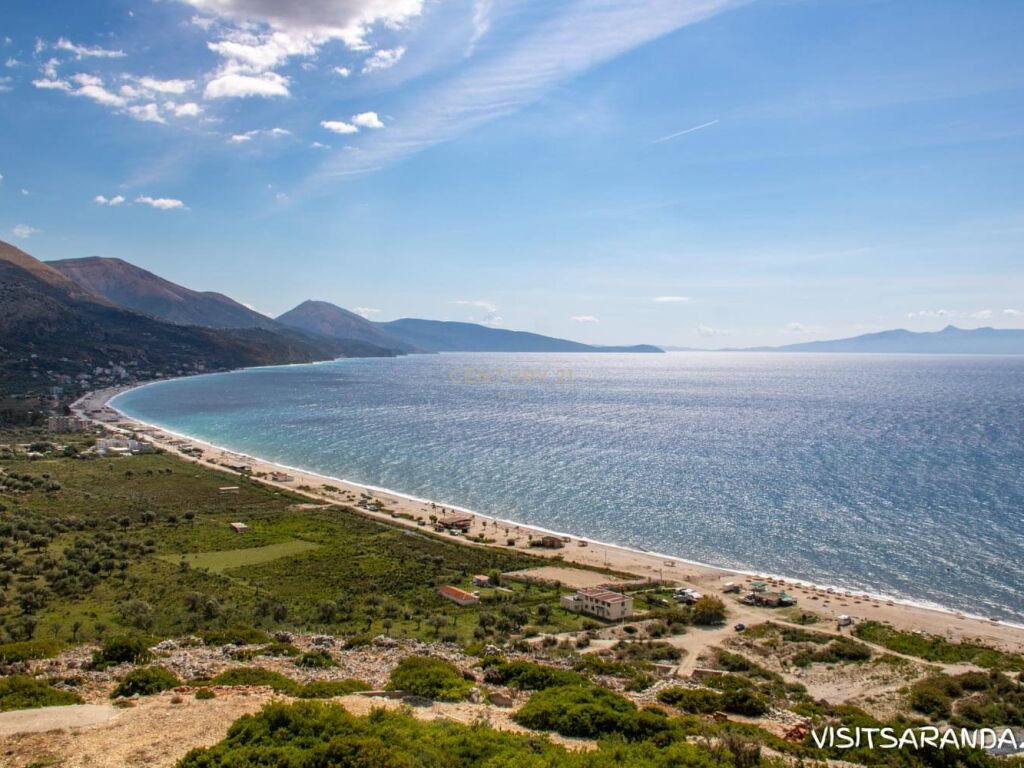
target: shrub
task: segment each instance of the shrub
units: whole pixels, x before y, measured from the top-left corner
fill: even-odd
[[[299,687],[295,681],[277,672],[256,667],[238,667],[222,672],[211,680],[209,684],[227,686],[268,686],[277,691],[287,693],[295,693]]]
[[[471,686],[462,676],[458,669],[448,662],[435,658],[423,656],[409,656],[402,659],[391,675],[387,688],[391,690],[398,690],[433,699],[455,701],[465,698]]]
[[[714,596],[706,595],[698,599],[692,608],[692,621],[695,625],[702,626],[710,626],[724,623],[726,616],[726,609],[723,601],[719,598]]]
[[[50,658],[57,655],[62,648],[61,644],[54,641],[35,640],[29,641],[0,644],[0,663],[7,664],[37,659]]]
[[[862,643],[847,637],[838,637],[819,651],[802,651],[794,656],[792,661],[796,666],[805,667],[815,663],[834,664],[844,662],[861,662],[870,660],[872,653],[869,647]]]
[[[327,668],[337,666],[337,663],[331,655],[326,650],[314,650],[305,653],[299,658],[295,662],[297,666],[304,668]]]
[[[708,689],[694,688],[673,687],[664,689],[658,693],[657,697],[660,702],[673,706],[682,711],[694,714],[711,713],[723,709],[723,694]]]
[[[297,696],[304,699],[328,698],[347,695],[357,692],[370,690],[370,686],[361,680],[353,679],[345,679],[343,680],[335,680],[313,681],[302,687]]]
[[[6,711],[74,704],[78,704],[82,702],[81,698],[74,693],[53,688],[47,682],[29,676],[16,674],[0,678],[0,712]]]
[[[208,700],[216,698],[216,694],[211,690],[207,688],[201,688],[196,691],[195,696],[196,700]]]
[[[649,711],[639,711],[633,703],[612,691],[595,686],[561,686],[547,689],[534,694],[514,715],[515,721],[526,728],[554,731],[564,736],[590,738],[616,734],[628,740],[645,739],[667,728],[665,717]]]
[[[590,684],[588,680],[581,675],[573,672],[526,661],[498,662],[485,662],[485,681],[489,683],[505,685],[522,690],[540,690],[557,686]]]
[[[176,675],[164,667],[155,665],[135,669],[128,673],[115,688],[110,698],[153,695],[178,686],[180,682]]]
[[[210,646],[231,645],[252,645],[269,643],[272,639],[267,632],[247,625],[234,625],[226,629],[205,631],[201,636],[205,644]]]
[[[93,653],[92,662],[92,667],[98,671],[120,663],[139,663],[147,661],[152,657],[146,643],[141,638],[133,636],[117,636],[108,640],[101,649]]]
[[[723,708],[726,712],[753,717],[758,717],[765,714],[769,709],[769,702],[765,697],[753,690],[740,688],[725,691],[723,695]]]

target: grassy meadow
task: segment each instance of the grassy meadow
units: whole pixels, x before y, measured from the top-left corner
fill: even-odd
[[[68,449],[54,443],[42,458],[30,459],[19,449],[0,451],[0,635],[4,642],[38,639],[80,643],[128,628],[155,636],[171,636],[240,624],[262,627],[331,632],[335,634],[374,634],[468,641],[523,632],[578,628],[583,620],[558,608],[555,588],[511,582],[499,589],[484,590],[480,607],[459,608],[436,594],[441,583],[469,587],[472,575],[528,568],[545,562],[525,554],[457,545],[429,532],[413,531],[367,519],[342,506],[311,506],[304,497],[159,454],[85,460],[72,455],[85,444]],[[251,528],[241,535],[229,527],[238,520]],[[227,485],[239,486],[237,493],[219,493]]]

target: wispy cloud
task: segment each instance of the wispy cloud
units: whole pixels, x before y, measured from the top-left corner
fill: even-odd
[[[94,197],[94,203],[101,205],[115,207],[125,203],[125,198],[119,194],[109,198],[103,195],[98,195]]]
[[[355,307],[353,310],[355,313],[365,318],[369,318],[380,313],[380,309],[369,307]]]
[[[599,322],[598,318],[592,315],[580,315],[578,316],[573,316],[569,319],[574,322],[586,324],[594,324]]]
[[[402,58],[407,50],[403,45],[392,49],[382,49],[375,52],[366,60],[362,69],[362,73],[366,74],[390,68],[396,65]]]
[[[652,301],[658,303],[678,303],[687,302],[691,299],[686,296],[670,295],[665,296],[658,296],[653,298]]]
[[[396,127],[363,143],[360,152],[335,155],[325,163],[311,183],[321,183],[330,178],[377,169],[511,113],[541,97],[553,87],[635,47],[677,29],[693,24],[739,4],[743,0],[653,0],[643,3],[582,2],[578,1],[491,57],[468,59],[460,71],[434,88],[430,88],[396,112]]]
[[[728,335],[732,331],[707,326],[703,324],[699,324],[697,328],[697,332],[700,336],[707,337],[714,337]]]
[[[55,49],[72,53],[77,59],[88,58],[121,58],[126,55],[124,51],[107,49],[97,46],[88,46],[76,44],[65,38],[61,37],[53,46]],[[37,43],[37,53],[40,50]]]
[[[718,118],[689,128],[666,135],[652,141],[653,144],[661,143],[710,127],[719,123]]]
[[[12,231],[15,236],[23,239],[28,238],[35,234],[39,233],[41,230],[26,224],[18,224],[13,227]]]

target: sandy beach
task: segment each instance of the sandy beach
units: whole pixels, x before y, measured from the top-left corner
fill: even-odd
[[[608,569],[644,580],[661,580],[699,589],[703,593],[721,594],[725,584],[731,581],[744,586],[759,578],[797,598],[799,608],[832,620],[845,613],[857,621],[872,620],[886,622],[900,629],[939,635],[951,640],[972,639],[1009,651],[1024,652],[1024,627],[868,594],[848,592],[764,574],[743,573],[605,543],[510,522],[460,509],[281,465],[228,450],[189,436],[179,435],[124,416],[110,405],[111,399],[131,386],[90,392],[72,406],[73,412],[114,432],[132,435],[189,461],[224,471],[227,475],[240,476],[229,465],[248,466],[250,479],[303,494],[314,503],[343,504],[366,516],[396,525],[430,530],[430,517],[456,511],[472,515],[469,531],[464,535],[444,537],[468,546],[505,546],[514,538],[514,548],[556,561],[548,573],[571,587],[575,578],[583,580],[577,586],[585,586],[586,575],[571,568],[572,564]],[[722,595],[729,606],[731,620],[753,623],[771,618],[771,611],[744,605],[733,595]],[[555,534],[565,542],[562,549],[530,547],[530,540]],[[494,539],[495,544],[481,544],[467,540],[466,535]],[[358,505],[362,499],[370,508],[374,499],[385,509],[380,512]],[[274,473],[287,474],[287,479],[272,479]]]

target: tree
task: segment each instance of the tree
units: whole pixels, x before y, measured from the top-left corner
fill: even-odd
[[[692,620],[695,625],[704,626],[714,625],[723,623],[726,618],[726,609],[724,604],[721,599],[713,596],[703,596],[697,600],[692,609]]]

